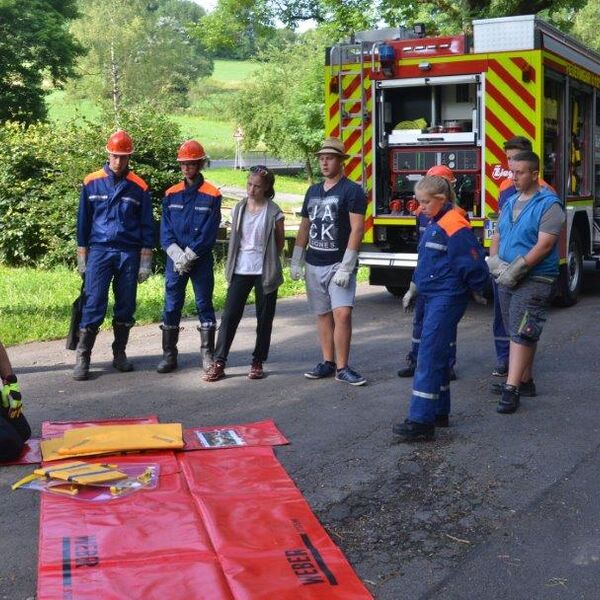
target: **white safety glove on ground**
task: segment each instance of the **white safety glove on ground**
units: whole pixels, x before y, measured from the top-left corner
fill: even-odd
[[[299,280],[304,278],[304,270],[306,250],[299,246],[295,246],[293,252],[290,267],[290,275],[292,280]]]
[[[335,273],[332,281],[337,285],[343,288],[348,287],[351,276],[356,266],[358,258],[358,251],[349,249],[346,249],[340,266]]]
[[[490,272],[492,276],[496,279],[509,267],[509,263],[501,259],[498,254],[485,258]]]
[[[418,295],[418,291],[415,283],[411,281],[410,285],[408,290],[403,297],[402,302],[403,307],[405,312],[410,312],[414,306],[414,304]]]
[[[84,275],[86,270],[87,254],[87,247],[77,247],[77,267],[78,273],[82,276]]]
[[[150,276],[152,272],[152,249],[143,248],[141,251],[140,262],[140,266],[138,272],[138,283],[142,283],[146,281]]]
[[[511,288],[515,287],[520,280],[526,275],[529,270],[529,268],[523,256],[517,256],[497,279],[497,284],[500,285]]]
[[[167,249],[167,255],[173,260],[174,266],[175,271],[181,275],[189,271],[188,262],[185,253],[177,244],[173,243]]]

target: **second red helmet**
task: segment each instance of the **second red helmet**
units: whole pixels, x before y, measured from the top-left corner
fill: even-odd
[[[183,143],[178,150],[177,161],[181,162],[186,161],[196,161],[203,160],[207,158],[204,148],[200,143],[194,140],[188,140]]]

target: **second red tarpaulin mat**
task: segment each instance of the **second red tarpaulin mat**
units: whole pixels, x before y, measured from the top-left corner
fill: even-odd
[[[192,452],[177,455],[190,490],[219,559],[235,600],[364,600],[373,598],[353,570],[339,548],[333,543],[301,494],[270,448],[248,447],[210,452]]]
[[[184,430],[185,450],[198,450],[227,448],[245,446],[271,446],[288,444],[288,441],[271,419],[247,424],[237,425],[213,426],[197,427]]]

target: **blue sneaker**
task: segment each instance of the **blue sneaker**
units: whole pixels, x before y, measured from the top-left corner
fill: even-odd
[[[326,378],[332,376],[336,371],[336,363],[329,361],[319,362],[311,371],[304,373],[304,376],[309,379],[317,379]]]
[[[366,384],[367,381],[365,377],[362,376],[351,368],[347,366],[345,368],[337,370],[335,379],[338,381],[344,382],[354,386],[360,386]]]

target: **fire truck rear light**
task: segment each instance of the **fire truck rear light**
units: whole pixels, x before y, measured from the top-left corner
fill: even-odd
[[[392,213],[400,213],[402,210],[403,204],[401,200],[399,199],[395,199],[390,202],[389,207],[389,208]]]

